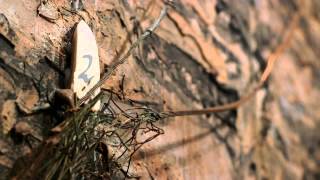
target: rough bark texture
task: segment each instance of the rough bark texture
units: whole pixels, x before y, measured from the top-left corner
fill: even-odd
[[[267,57],[279,44],[294,14],[299,10],[302,15],[297,29],[287,51],[277,60],[269,81],[250,101],[234,111],[200,116],[170,118],[160,124],[166,133],[147,144],[135,155],[131,171],[144,179],[320,179],[320,102],[320,70],[319,52],[320,44],[320,1],[268,0],[203,0],[199,1],[181,0],[162,22],[158,30],[139,47],[126,63],[122,65],[104,86],[115,91],[124,91],[125,96],[160,110],[173,110],[202,108],[231,102],[244,95],[255,86],[266,64]],[[92,27],[97,39],[102,69],[106,67],[126,48],[157,18],[162,6],[161,1],[135,1],[89,0],[80,5],[78,11],[74,12],[71,2],[66,0],[50,0],[41,2],[33,0],[0,0],[0,91],[1,125],[2,129],[0,137],[0,170],[1,178],[6,176],[18,158],[31,152],[47,135],[49,130],[57,123],[52,120],[53,112],[30,113],[31,109],[41,104],[53,90],[64,86],[64,70],[69,66],[71,51],[71,39],[74,25],[82,18]]]

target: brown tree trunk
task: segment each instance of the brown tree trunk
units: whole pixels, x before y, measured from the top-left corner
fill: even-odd
[[[267,64],[267,58],[275,51],[289,29],[289,25],[295,15],[299,14],[299,23],[285,51],[275,62],[272,74],[266,84],[246,103],[235,110],[205,115],[169,118],[161,121],[159,126],[164,130],[164,134],[144,145],[133,157],[129,173],[147,179],[318,179],[320,175],[320,133],[320,104],[318,100],[320,96],[319,52],[320,44],[320,5],[319,1],[277,0],[264,1],[260,0],[204,0],[200,1],[182,0],[176,2],[156,31],[140,45],[128,59],[104,85],[105,89],[110,89],[132,100],[134,105],[144,105],[160,111],[199,109],[233,102],[246,95],[258,84],[260,76]],[[85,1],[47,0],[36,1],[16,0],[0,0],[0,107],[1,111],[0,154],[0,177],[7,177],[17,159],[33,152],[50,134],[50,130],[63,120],[55,110],[61,107],[56,107],[43,111],[32,112],[32,109],[40,107],[48,101],[48,96],[55,88],[64,88],[65,70],[70,66],[71,52],[71,41],[74,25],[82,19],[88,23],[96,36],[98,44],[102,71],[115,60],[120,57],[159,15],[163,2],[154,0],[136,1],[89,0]]]

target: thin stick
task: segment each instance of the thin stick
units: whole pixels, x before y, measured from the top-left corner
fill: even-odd
[[[86,101],[94,94],[95,90],[102,86],[105,82],[110,76],[120,65],[124,63],[131,54],[134,49],[145,39],[149,36],[155,31],[158,26],[159,28],[160,23],[167,14],[169,8],[168,6],[170,5],[166,4],[165,4],[161,11],[159,16],[151,26],[139,37],[137,41],[134,42],[124,56],[118,60],[107,69],[107,71],[96,85],[89,91],[88,91],[86,95],[77,102],[76,107],[78,107],[84,103]]]
[[[281,43],[272,54],[268,57],[267,61],[267,65],[263,73],[257,86],[249,93],[241,98],[237,101],[227,104],[203,109],[195,110],[189,110],[173,111],[165,112],[161,113],[161,116],[164,117],[187,116],[194,115],[200,115],[205,114],[214,113],[231,110],[238,108],[238,107],[246,102],[251,98],[252,98],[257,91],[258,90],[262,87],[270,75],[271,72],[273,68],[275,62],[283,53],[288,47],[290,43],[290,41],[293,37],[294,32],[297,27],[300,16],[299,12],[295,14],[290,24],[289,29],[289,30]]]

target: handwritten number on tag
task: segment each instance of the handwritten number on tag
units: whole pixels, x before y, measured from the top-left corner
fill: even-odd
[[[81,56],[85,59],[83,60],[87,60],[89,61],[88,65],[85,70],[81,73],[79,74],[78,78],[83,80],[85,83],[89,84],[91,80],[93,77],[92,75],[90,78],[89,78],[87,74],[86,74],[90,67],[91,67],[92,63],[92,56],[90,55],[83,55],[85,56]]]

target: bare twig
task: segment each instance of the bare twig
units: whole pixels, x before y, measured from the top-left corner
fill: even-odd
[[[110,76],[120,65],[124,63],[131,54],[134,49],[145,39],[149,36],[155,31],[158,26],[159,28],[160,23],[164,18],[167,14],[169,8],[169,4],[165,4],[162,9],[159,16],[155,21],[131,46],[128,51],[127,51],[123,57],[113,63],[107,70],[107,71],[96,85],[82,98],[77,102],[76,106],[78,107],[88,100],[94,93],[96,89],[97,89],[102,86],[105,82]]]
[[[273,68],[275,62],[279,57],[288,47],[295,31],[298,26],[298,22],[300,17],[300,13],[298,12],[297,12],[292,19],[289,27],[289,31],[284,36],[284,38],[281,43],[272,54],[268,57],[267,61],[267,65],[263,73],[257,86],[250,92],[246,95],[241,98],[237,101],[227,104],[203,109],[195,110],[189,110],[173,111],[165,112],[161,113],[161,116],[164,117],[187,116],[192,115],[197,115],[213,113],[225,111],[232,110],[237,108],[246,102],[251,98],[252,98],[257,91],[258,90],[262,87],[270,75],[271,72]]]

